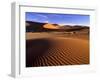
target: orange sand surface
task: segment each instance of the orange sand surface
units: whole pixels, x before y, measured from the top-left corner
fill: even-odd
[[[69,65],[76,65],[85,64],[89,64],[89,40],[87,35],[78,35],[78,38],[77,35],[73,35],[67,36],[69,35],[59,36],[55,36],[51,34],[46,33],[40,34],[42,33],[29,33],[27,34],[26,35],[26,40],[27,38],[26,43],[26,65],[27,67],[31,67],[48,66]],[[85,36],[81,38],[80,36]]]

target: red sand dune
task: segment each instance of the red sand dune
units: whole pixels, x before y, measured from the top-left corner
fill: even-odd
[[[25,66],[29,67],[44,66],[50,66],[65,65],[70,65],[85,64],[89,64],[89,44],[88,40],[81,39],[71,38],[66,38],[62,37],[56,38],[52,37],[54,38],[44,38],[31,40],[27,40],[26,45],[26,57],[27,55],[26,60],[27,65]]]

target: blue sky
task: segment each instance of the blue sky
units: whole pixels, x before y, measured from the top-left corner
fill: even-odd
[[[82,25],[89,26],[90,22],[90,16],[88,15],[72,14],[62,14],[48,13],[38,13],[30,12],[26,12],[26,13],[25,17],[26,15],[26,21],[30,21],[37,22],[46,23],[59,24],[72,25]]]

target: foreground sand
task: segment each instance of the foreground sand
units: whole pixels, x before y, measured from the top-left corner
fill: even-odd
[[[35,36],[33,39],[32,35],[29,39],[29,37],[27,37],[26,46],[26,61],[27,65],[25,66],[29,67],[46,66],[50,66],[65,65],[70,65],[85,64],[89,64],[89,41],[90,40],[81,38],[69,37],[51,37],[51,35],[48,35],[48,37],[44,37],[46,36],[44,35],[45,36],[39,37],[40,36]],[[46,35],[47,36],[47,33]]]

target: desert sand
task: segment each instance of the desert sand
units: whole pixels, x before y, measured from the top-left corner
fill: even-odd
[[[89,64],[89,39],[87,35],[78,35],[80,34],[76,35],[72,34],[68,35],[67,34],[63,36],[59,35],[60,36],[54,36],[57,34],[53,33],[47,33],[43,32],[45,33],[26,33],[26,39],[27,37],[26,44],[26,65],[27,63],[26,67],[31,67],[48,66],[52,66],[69,65],[74,65]]]

